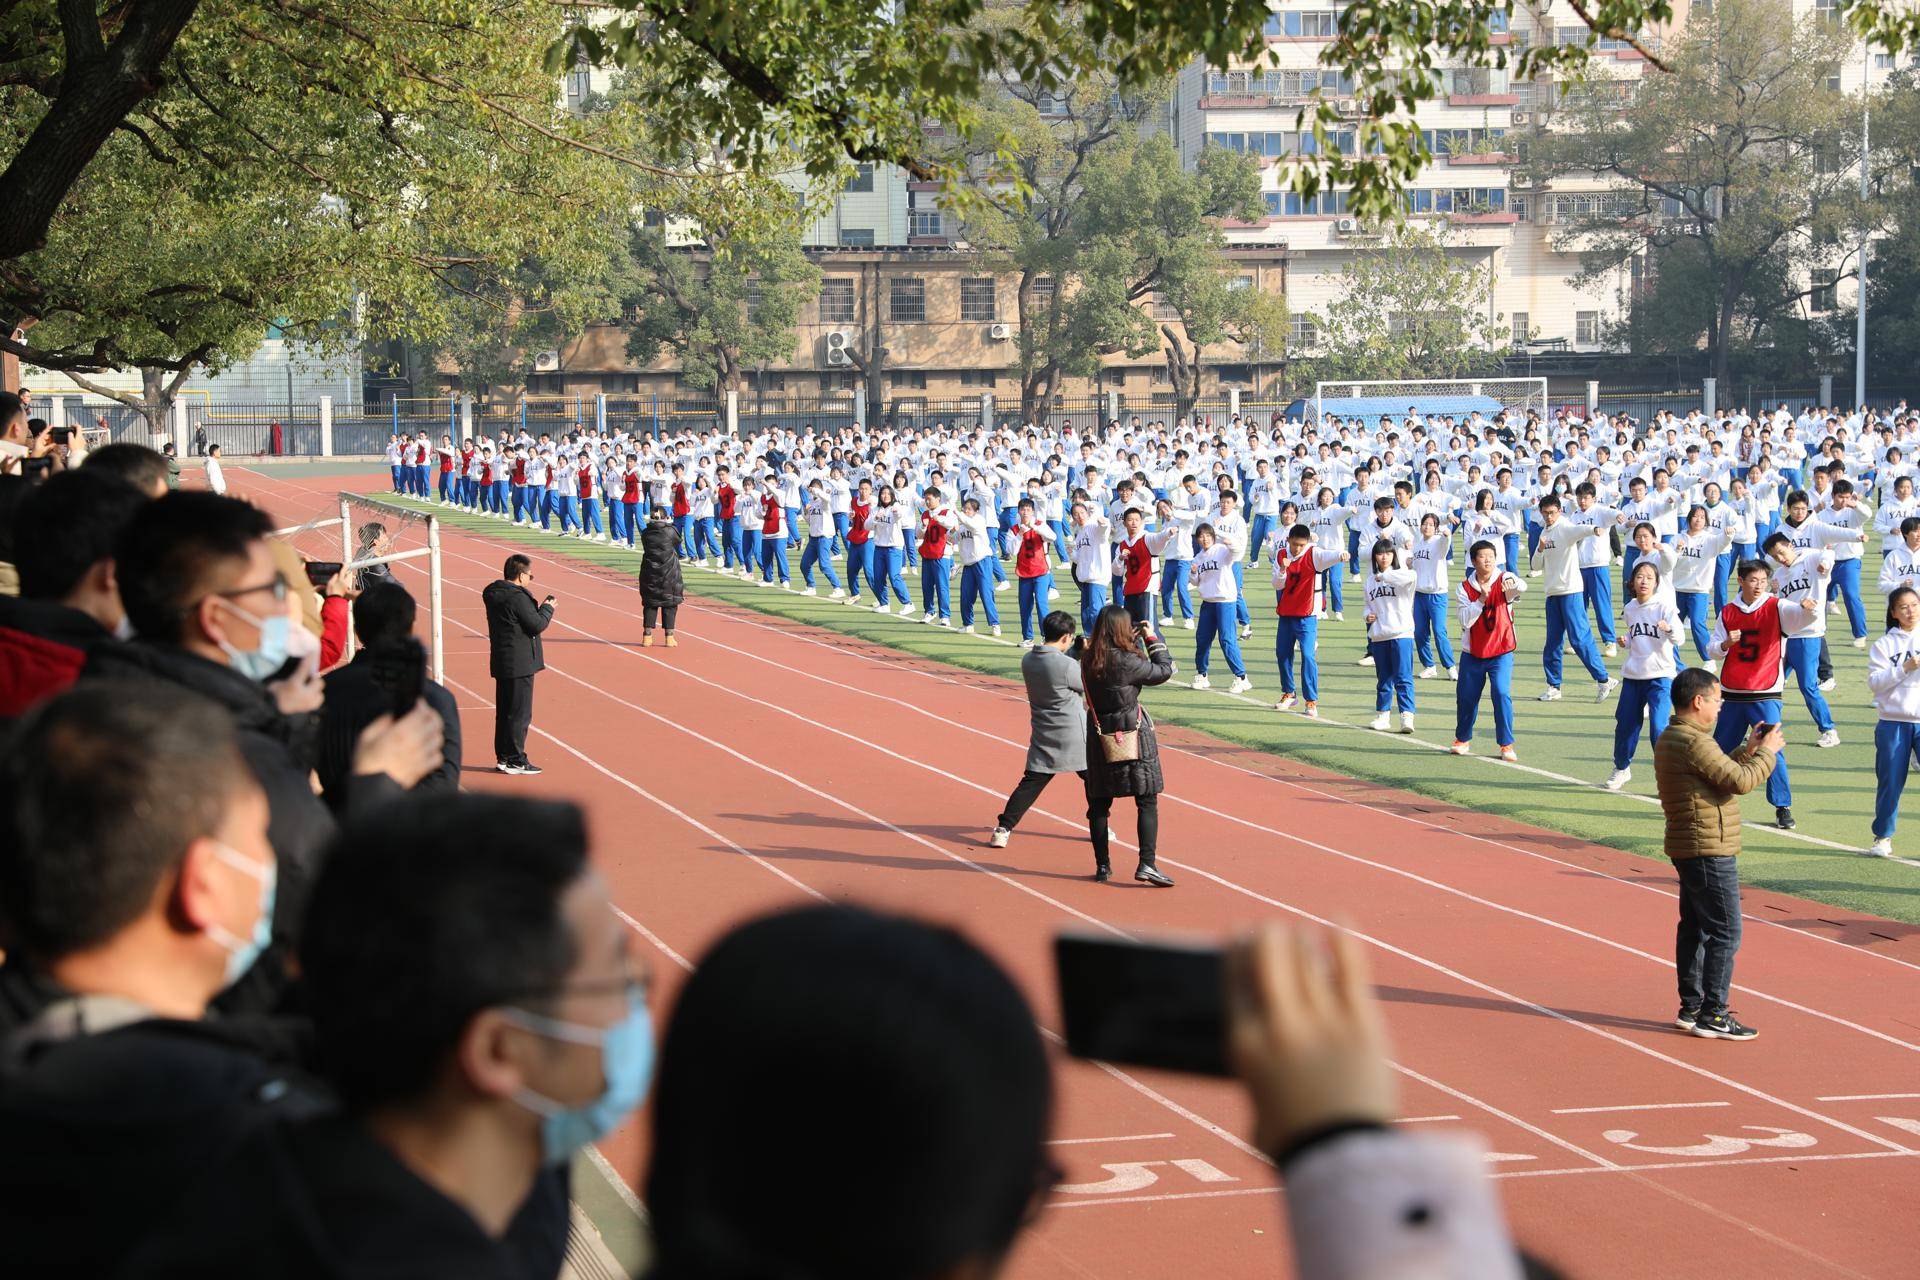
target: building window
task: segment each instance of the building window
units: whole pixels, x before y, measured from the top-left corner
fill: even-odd
[[[1597,345],[1600,340],[1600,313],[1596,311],[1577,311],[1576,316],[1575,342],[1581,345]]]
[[[926,319],[925,296],[925,281],[917,277],[896,277],[890,280],[889,318],[895,322],[924,323]]]
[[[1042,315],[1050,312],[1053,305],[1055,293],[1055,283],[1053,277],[1041,276],[1033,279],[1029,288],[1029,306],[1033,315]]]
[[[1508,211],[1514,215],[1518,221],[1527,221],[1529,216],[1528,197],[1520,194],[1509,194],[1507,198]]]
[[[927,374],[923,371],[901,371],[895,370],[888,375],[892,387],[897,390],[906,389],[925,390],[927,386]]]
[[[990,277],[980,278],[963,278],[960,283],[960,318],[964,321],[992,322],[997,318],[996,293],[996,281]]]
[[[1814,0],[1813,8],[1815,16],[1832,26],[1840,25],[1841,17],[1837,0]]]
[[[1524,345],[1530,340],[1531,330],[1529,313],[1523,312],[1516,312],[1512,314],[1511,342],[1515,345]]]
[[[1894,66],[1894,58],[1892,54],[1884,53],[1874,53],[1873,58],[1873,69],[1880,71],[1891,71]]]
[[[1177,308],[1164,297],[1158,290],[1152,294],[1150,304],[1152,317],[1157,320],[1170,321],[1179,319],[1180,314]]]
[[[1242,274],[1229,280],[1227,286],[1230,291],[1242,291],[1254,289],[1255,284],[1254,276]]]
[[[937,237],[942,235],[942,214],[937,210],[925,210],[915,209],[910,212],[910,235],[917,237]]]
[[[1288,347],[1289,351],[1311,350],[1318,346],[1318,328],[1316,319],[1311,315],[1297,313],[1289,316],[1288,339]]]
[[[1283,34],[1292,37],[1326,39],[1332,39],[1337,33],[1337,13],[1334,9],[1289,11],[1279,15]]]
[[[855,317],[855,283],[852,279],[827,277],[821,281],[819,299],[819,319],[824,322],[852,322]]]
[[[842,190],[847,193],[871,193],[874,189],[874,164],[861,162]]]
[[[1837,271],[1832,269],[1816,269],[1811,272],[1811,280],[1810,309],[1817,312],[1828,312],[1836,309],[1836,283],[1838,275]]]
[[[997,385],[997,373],[993,370],[961,370],[960,375],[960,385],[964,387],[991,390]]]
[[[844,247],[872,247],[875,243],[875,233],[873,228],[852,228],[844,227],[839,230],[838,237],[839,244]]]

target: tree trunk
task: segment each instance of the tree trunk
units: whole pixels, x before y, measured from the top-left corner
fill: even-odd
[[[1195,344],[1190,356],[1183,346],[1179,337],[1170,325],[1161,325],[1169,369],[1169,381],[1175,396],[1175,422],[1190,416],[1200,396],[1201,370],[1201,354],[1199,346]]]

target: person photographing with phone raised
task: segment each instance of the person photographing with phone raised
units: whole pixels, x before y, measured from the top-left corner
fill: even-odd
[[[489,629],[490,673],[495,678],[495,752],[499,773],[533,776],[543,772],[526,757],[525,740],[532,716],[534,675],[545,668],[540,637],[552,620],[556,599],[548,593],[536,606],[530,557],[516,553],[505,560],[502,579],[482,589]]]
[[[1742,937],[1737,860],[1741,843],[1740,797],[1766,782],[1776,770],[1784,744],[1778,719],[1754,723],[1745,740],[1729,753],[1715,740],[1722,728],[1723,691],[1711,672],[1690,667],[1673,678],[1672,718],[1654,748],[1657,789],[1665,816],[1665,853],[1674,862],[1679,881],[1679,917],[1676,944],[1680,1006],[1675,1025],[1702,1038],[1750,1040],[1758,1033],[1739,1022],[1727,1005],[1734,959]]]
[[[1133,878],[1152,887],[1171,887],[1175,883],[1157,868],[1158,798],[1164,785],[1154,724],[1140,704],[1140,690],[1169,681],[1175,668],[1167,643],[1145,624],[1134,623],[1122,606],[1106,605],[1096,615],[1081,660],[1082,683],[1088,711],[1086,788],[1090,837],[1096,858],[1095,880],[1104,882],[1110,878],[1108,822],[1114,798],[1129,795],[1136,801],[1139,862]]]

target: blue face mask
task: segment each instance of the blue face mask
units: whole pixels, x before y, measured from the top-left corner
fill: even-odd
[[[228,846],[216,843],[213,850],[217,859],[261,883],[259,914],[249,937],[243,939],[216,924],[208,924],[209,935],[228,952],[224,985],[231,986],[252,966],[271,941],[273,913],[277,894],[277,863],[270,860],[264,863],[249,858]]]
[[[621,1021],[607,1028],[584,1026],[516,1009],[503,1010],[510,1020],[536,1034],[572,1043],[596,1045],[602,1050],[603,1093],[586,1104],[570,1107],[523,1088],[515,1094],[514,1100],[542,1118],[541,1136],[544,1162],[555,1165],[565,1163],[584,1147],[607,1136],[642,1103],[649,1087],[654,1063],[654,1038],[650,1010],[638,989],[630,995],[628,1013]]]
[[[290,619],[283,611],[263,619],[223,599],[221,603],[257,627],[260,635],[259,647],[252,651],[239,650],[223,640],[219,642],[232,668],[248,678],[257,682],[266,680],[284,665],[289,655]]]

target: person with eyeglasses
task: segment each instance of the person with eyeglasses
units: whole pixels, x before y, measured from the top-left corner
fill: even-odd
[[[575,805],[478,794],[411,797],[343,829],[313,894],[303,953],[318,1073],[338,1099],[337,1111],[261,1128],[202,1179],[118,1274],[122,1277],[457,1276],[467,1280],[550,1280],[561,1272],[570,1224],[568,1169],[574,1158],[611,1133],[640,1105],[650,1087],[655,1053],[648,979],[633,951],[633,933],[613,910],[606,884],[589,862],[585,817]]]
[[[242,753],[268,798],[269,836],[279,869],[280,893],[273,919],[273,943],[251,976],[221,998],[227,1008],[263,1009],[277,1005],[290,979],[285,960],[294,948],[308,887],[337,822],[310,782],[318,757],[317,700],[298,697],[307,686],[314,686],[318,652],[291,657],[288,587],[267,544],[274,523],[264,512],[242,500],[199,491],[179,491],[144,506],[122,530],[114,557],[121,602],[135,638],[127,643],[107,642],[93,649],[81,677],[160,682],[180,686],[223,707],[238,730]],[[340,804],[349,812],[373,806],[412,786],[440,765],[443,733],[440,717],[423,701],[403,716],[382,715],[360,732]]]

